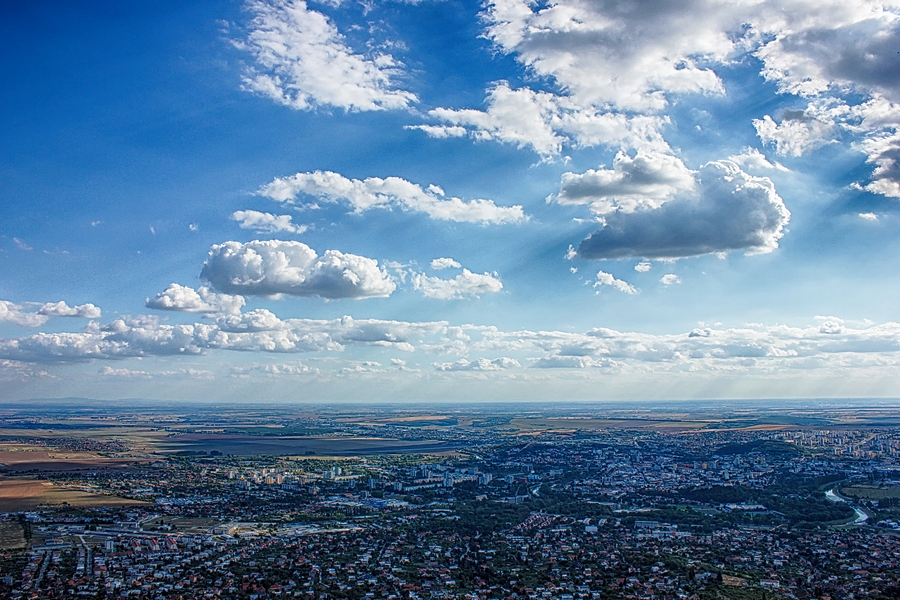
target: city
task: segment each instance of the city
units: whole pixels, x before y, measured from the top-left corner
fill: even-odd
[[[718,420],[700,411],[693,415],[619,410],[613,418],[594,407],[523,414],[485,409],[448,411],[391,409],[301,411],[275,408],[238,417],[237,407],[225,416],[237,424],[222,428],[221,417],[208,412],[138,415],[108,410],[102,420],[83,409],[76,415],[62,409],[55,417],[7,416],[0,424],[0,453],[7,468],[0,477],[4,553],[0,565],[0,594],[12,598],[278,598],[893,598],[900,594],[900,433],[892,409],[873,410],[864,424],[841,425],[845,411],[821,412],[814,426],[802,410],[762,411],[756,424],[745,425],[746,414]],[[253,454],[253,446],[292,441],[299,449],[310,443],[392,442],[399,446],[331,456],[315,451]],[[202,432],[204,444],[217,442],[219,450],[175,449],[184,437],[189,448]],[[27,480],[70,496],[21,493]],[[430,453],[407,450],[413,442],[452,445]]]

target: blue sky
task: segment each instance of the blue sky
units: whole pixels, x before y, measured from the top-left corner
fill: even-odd
[[[137,4],[33,2],[2,8],[0,120],[0,395],[9,399],[67,396],[226,400],[533,400],[849,396],[899,396],[898,229],[900,187],[900,2],[765,0],[753,3],[700,0],[674,4],[634,0],[301,2],[250,0]]]

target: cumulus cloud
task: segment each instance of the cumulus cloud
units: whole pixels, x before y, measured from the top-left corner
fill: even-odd
[[[614,160],[612,169],[597,169],[578,174],[569,172],[562,175],[560,193],[547,199],[565,205],[589,205],[596,214],[605,214],[616,211],[632,212],[640,208],[655,208],[678,193],[692,190],[695,184],[693,172],[688,169],[679,158],[658,152],[638,152],[633,157],[619,151]]]
[[[321,257],[308,246],[300,242],[276,240],[258,241],[244,243],[231,241],[212,246],[201,272],[201,278],[211,283],[213,287],[227,293],[238,293],[247,295],[274,296],[281,294],[297,296],[316,296],[327,299],[388,297],[397,286],[374,259],[327,249]]]
[[[275,314],[266,309],[257,309],[244,313],[223,316],[216,319],[216,324],[220,331],[231,333],[243,333],[254,332],[275,331],[286,328],[284,321],[280,320]]]
[[[438,139],[457,138],[466,136],[469,132],[465,127],[459,126],[431,125],[421,124],[419,125],[410,125],[404,126],[404,129],[413,130],[418,130],[423,132],[430,137]]]
[[[70,307],[65,301],[54,302],[48,302],[38,306],[37,303],[18,304],[7,301],[0,300],[0,322],[6,322],[28,327],[37,327],[47,322],[49,317],[74,317],[92,319],[101,318],[101,309],[90,303]]]
[[[782,94],[810,100],[807,109],[785,111],[779,116],[765,115],[754,122],[761,140],[782,155],[798,156],[816,149],[845,134],[874,167],[867,191],[900,198],[900,131],[896,117],[891,124],[860,123],[862,111],[871,103],[900,103],[900,55],[897,51],[900,17],[896,5],[875,0],[855,0],[722,2],[718,0],[694,0],[665,4],[652,0],[558,0],[540,3],[529,0],[489,0],[484,8],[485,35],[499,51],[510,55],[533,76],[550,84],[540,91],[526,87],[514,89],[506,82],[495,83],[486,91],[485,108],[435,108],[427,114],[438,123],[413,126],[436,138],[468,135],[477,140],[493,140],[532,149],[545,160],[559,156],[566,145],[581,147],[602,144],[615,148],[672,153],[661,132],[670,121],[666,114],[674,99],[687,94],[720,95],[726,92],[718,72],[751,55],[761,64],[760,73]],[[756,154],[733,156],[734,161],[748,169],[782,167]]]
[[[867,138],[858,143],[856,147],[867,155],[867,162],[876,166],[871,175],[872,181],[865,186],[866,191],[894,198],[900,198],[900,107],[898,107],[897,114],[898,119],[896,124],[884,130],[871,132]]]
[[[764,62],[763,76],[777,84],[781,92],[804,96],[815,96],[846,85],[890,95],[895,94],[900,90],[900,59],[896,54],[896,42],[900,29],[900,19],[895,6],[868,0],[853,0],[842,2],[831,0],[817,6],[799,2],[785,5],[782,15],[766,14],[770,21],[767,27],[778,34],[764,43],[754,54]]]
[[[622,3],[615,0],[562,0],[549,4],[537,4],[524,0],[494,0],[488,4],[485,16],[487,23],[486,35],[501,51],[513,54],[517,60],[539,75],[552,78],[582,103],[633,110],[654,110],[665,106],[671,94],[696,93],[720,94],[724,91],[718,76],[709,68],[701,66],[703,62],[724,61],[735,46],[723,27],[728,21],[727,7],[714,2],[655,3],[650,7],[647,2]]]
[[[658,208],[627,212],[619,210],[604,216],[605,226],[581,242],[578,252],[582,258],[601,259],[630,257],[673,258],[742,249],[752,253],[766,253],[775,250],[791,215],[768,178],[751,176],[729,161],[714,161],[703,166],[697,174],[697,191],[668,201]]]
[[[29,312],[21,305],[8,301],[0,300],[0,322],[6,322],[27,327],[37,327],[47,322],[48,318],[46,315]]]
[[[788,110],[783,112],[781,123],[776,123],[769,114],[760,119],[752,120],[758,135],[763,143],[775,147],[775,151],[781,155],[799,156],[812,150],[822,147],[831,141],[835,127],[836,112],[844,114],[843,110],[829,110],[819,104],[812,104],[803,111]]]
[[[432,260],[430,264],[431,268],[435,270],[441,270],[449,268],[461,268],[461,264],[452,258],[437,258]]]
[[[101,317],[101,309],[90,303],[74,306],[68,306],[63,300],[55,303],[45,303],[38,309],[37,313],[41,315],[63,317],[76,317],[92,319],[96,319]]]
[[[638,263],[634,266],[634,270],[641,273],[650,271],[653,265],[648,261],[645,260]]]
[[[461,273],[452,279],[444,279],[433,277],[420,273],[413,273],[411,278],[414,289],[422,292],[426,297],[446,300],[476,297],[486,294],[500,292],[504,286],[496,274],[485,273],[481,274],[474,273],[464,268]]]
[[[397,177],[380,178],[374,177],[363,180],[351,179],[330,171],[314,171],[276,179],[259,189],[259,194],[277,201],[293,203],[301,193],[328,202],[347,202],[357,213],[373,208],[399,207],[405,210],[422,212],[435,219],[461,222],[506,223],[522,221],[526,218],[521,206],[500,207],[491,200],[479,199],[466,201],[453,197],[446,197],[440,187],[432,185],[425,189],[418,185]]]
[[[677,275],[673,274],[664,274],[660,279],[660,283],[666,286],[668,286],[681,283],[681,279]]]
[[[487,91],[484,110],[436,108],[428,112],[430,118],[450,125],[416,125],[407,128],[420,130],[434,138],[460,137],[466,135],[478,141],[491,140],[531,149],[546,160],[559,155],[565,142],[583,147],[605,144],[627,148],[665,151],[669,149],[660,131],[667,122],[666,118],[648,115],[628,115],[580,105],[571,98],[528,88],[511,89],[506,81],[498,83]]]
[[[900,35],[900,16],[895,7],[868,0],[855,0],[848,2],[827,2],[815,7],[798,3],[782,15],[779,35],[771,36],[755,53],[764,63],[762,75],[776,84],[782,93],[810,99],[807,107],[801,111],[786,111],[779,124],[769,114],[754,122],[761,141],[775,146],[777,153],[798,156],[812,151],[830,142],[850,137],[853,147],[864,153],[874,168],[865,190],[890,197],[900,197],[900,106],[900,55],[897,51],[897,40]]]
[[[498,371],[513,368],[517,368],[521,366],[517,360],[505,357],[502,357],[492,360],[484,358],[480,358],[471,361],[463,359],[453,362],[437,362],[432,364],[437,371]]]
[[[231,218],[239,223],[239,227],[261,233],[273,234],[282,232],[300,234],[304,232],[309,228],[305,225],[299,225],[292,223],[292,215],[278,215],[252,210],[245,210],[241,211],[235,211]]]
[[[555,95],[525,88],[513,90],[504,82],[489,90],[486,111],[467,109],[458,110],[442,108],[435,109],[429,112],[432,117],[452,125],[444,128],[420,128],[428,134],[437,137],[448,137],[447,133],[472,130],[475,138],[481,140],[493,140],[515,144],[520,148],[528,146],[543,157],[559,154],[563,140],[554,130],[550,122],[557,109]]]
[[[260,309],[239,315],[224,315],[212,323],[169,325],[149,316],[117,319],[106,325],[91,327],[80,333],[40,333],[20,338],[0,339],[0,359],[37,363],[72,362],[154,356],[190,356],[218,350],[224,351],[288,353],[341,351],[348,346],[363,346],[380,347],[407,352],[415,350],[414,344],[446,332],[449,326],[442,322],[413,322],[344,318],[330,320],[280,319],[269,311]]]
[[[594,288],[600,288],[606,286],[612,287],[621,292],[631,295],[638,293],[637,288],[620,279],[616,279],[612,274],[600,270],[597,274],[595,283],[593,285]]]
[[[879,216],[875,213],[869,212],[865,212],[867,213],[859,213],[858,215],[861,219],[869,221],[877,221]]]
[[[237,46],[249,52],[255,58],[255,65],[244,75],[244,88],[294,109],[308,110],[321,106],[331,106],[353,111],[367,111],[391,109],[406,109],[417,100],[415,94],[396,87],[402,65],[388,53],[361,54],[353,51],[332,22],[323,14],[311,9],[301,0],[248,0],[247,7],[253,16],[245,38],[236,42]]]
[[[740,154],[729,156],[727,159],[733,162],[744,168],[760,170],[776,170],[785,172],[790,171],[779,162],[771,163],[758,149],[747,147]]]
[[[414,322],[344,318],[327,320],[283,319],[263,309],[240,315],[224,315],[213,321],[172,326],[149,316],[116,319],[102,327],[95,323],[79,333],[39,333],[0,341],[0,380],[21,380],[48,375],[39,364],[165,356],[168,364],[182,357],[225,352],[280,354],[320,353],[322,369],[349,374],[383,370],[388,361],[396,375],[406,362],[393,358],[398,351],[452,354],[453,359],[431,364],[437,371],[496,371],[528,365],[538,368],[573,369],[603,368],[606,372],[648,374],[743,372],[750,370],[768,374],[789,374],[812,369],[827,369],[829,373],[852,364],[860,368],[875,365],[894,373],[900,366],[900,324],[846,321],[836,317],[817,317],[811,325],[801,326],[748,324],[740,327],[705,326],[681,333],[659,335],[598,327],[584,332],[511,330],[481,325],[452,326],[444,322]],[[146,366],[140,370],[124,369],[108,363],[100,365],[102,375],[113,377],[205,377],[204,372],[169,367],[158,372]],[[257,375],[284,376],[318,372],[302,363],[266,368],[271,361],[261,361],[246,367],[235,367],[230,373],[238,378]],[[347,361],[334,353],[365,346],[368,356],[361,360],[355,351]],[[469,359],[469,355],[503,357]],[[372,355],[382,349],[382,357]]]
[[[239,313],[245,303],[245,299],[239,295],[217,294],[204,285],[196,290],[190,287],[172,283],[162,292],[158,294],[153,299],[147,298],[145,302],[145,307],[160,310],[195,313]]]
[[[599,360],[589,356],[557,356],[544,357],[535,360],[532,365],[534,368],[551,369],[580,369],[609,366],[610,362],[602,359]]]

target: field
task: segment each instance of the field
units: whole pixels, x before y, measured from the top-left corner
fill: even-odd
[[[335,456],[350,456],[384,454],[421,453],[441,452],[452,450],[453,446],[447,442],[426,440],[415,441],[379,438],[346,437],[286,436],[273,437],[214,434],[180,434],[159,442],[158,450],[164,452],[220,452],[226,455],[248,456],[257,455],[298,455],[309,454]]]
[[[0,477],[0,512],[15,512],[35,510],[41,505],[59,505],[66,504],[76,507],[112,506],[143,504],[142,502],[114,496],[95,494],[64,488],[49,482],[26,477]]]
[[[509,426],[524,433],[539,431],[555,431],[560,432],[573,431],[591,431],[607,429],[651,429],[669,431],[690,431],[700,429],[708,425],[706,421],[675,421],[632,419],[604,419],[582,418],[515,418],[510,421]]]
[[[900,498],[900,486],[849,486],[840,488],[840,493],[844,495],[863,499],[878,500],[889,498]]]
[[[12,442],[0,442],[0,467],[10,471],[49,470],[59,471],[86,470],[108,467],[120,467],[136,462],[130,458],[114,458],[106,457],[94,452],[57,450],[46,446]]]
[[[0,521],[0,550],[10,550],[26,547],[23,525],[17,521]]]

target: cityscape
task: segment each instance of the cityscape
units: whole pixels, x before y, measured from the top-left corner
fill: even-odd
[[[670,406],[534,405],[521,410],[500,406],[426,407],[259,407],[250,411],[235,406],[116,409],[43,403],[40,409],[8,409],[0,416],[0,496],[2,544],[0,595],[11,598],[460,598],[896,598],[900,592],[900,414],[890,405],[849,409],[811,402],[754,410],[676,403]],[[260,451],[281,444],[279,452]]]

